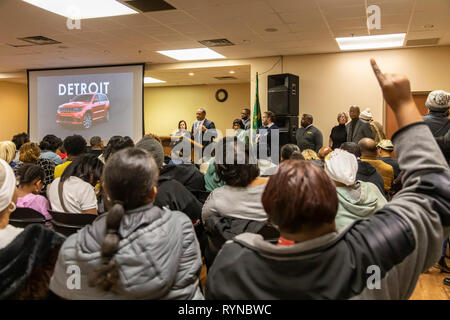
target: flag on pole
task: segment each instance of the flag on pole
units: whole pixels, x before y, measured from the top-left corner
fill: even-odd
[[[257,132],[256,131],[257,129],[262,126],[261,113],[260,105],[259,100],[259,86],[258,73],[256,73],[256,91],[254,107],[253,111],[252,126],[253,131]]]

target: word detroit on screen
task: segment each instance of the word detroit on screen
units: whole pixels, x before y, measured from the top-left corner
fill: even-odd
[[[74,83],[62,84],[58,84],[58,92],[59,96],[68,95],[75,95],[91,93],[101,93],[108,94],[108,87],[111,82],[97,82],[99,83],[93,82],[89,83],[89,84],[81,82],[82,83]]]

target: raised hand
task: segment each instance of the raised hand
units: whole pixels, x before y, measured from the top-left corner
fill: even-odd
[[[377,78],[381,88],[383,92],[384,97],[387,103],[391,106],[394,111],[403,104],[409,103],[413,100],[411,92],[409,79],[402,75],[385,73],[383,74],[374,59],[371,59],[371,64],[374,72]]]
[[[391,107],[395,114],[399,127],[400,128],[410,123],[422,121],[418,110],[412,97],[409,79],[402,75],[382,73],[373,57],[370,61],[373,69],[383,93],[384,98]]]

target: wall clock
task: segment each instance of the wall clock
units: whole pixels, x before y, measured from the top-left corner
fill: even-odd
[[[222,102],[226,101],[228,97],[228,94],[226,90],[224,89],[220,89],[216,91],[215,96],[217,101]]]

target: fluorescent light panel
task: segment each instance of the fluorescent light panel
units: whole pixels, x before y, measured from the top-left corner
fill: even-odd
[[[144,82],[145,84],[158,83],[164,83],[167,81],[160,80],[155,78],[149,77],[144,77]]]
[[[160,51],[156,51],[159,53],[167,56],[174,59],[183,61],[194,60],[200,60],[221,59],[226,57],[208,48],[196,48],[194,49],[171,50]]]
[[[358,50],[369,49],[386,48],[399,47],[403,46],[404,40],[407,33],[402,33],[398,34],[394,34],[378,35],[369,36],[351,37],[335,38],[341,50]]]
[[[97,18],[140,13],[115,0],[22,0],[28,3],[57,14],[72,19],[80,19]]]

